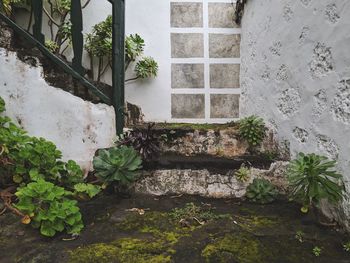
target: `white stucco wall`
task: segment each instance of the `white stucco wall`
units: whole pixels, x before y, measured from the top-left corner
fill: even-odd
[[[298,152],[314,152],[338,160],[338,168],[344,177],[348,194],[339,211],[335,216],[341,219],[349,228],[350,208],[350,146],[349,142],[350,132],[350,0],[248,0],[242,24],[241,63],[241,114],[245,116],[255,114],[264,117],[276,131],[281,141],[286,140],[290,143],[291,152],[293,157]]]
[[[42,77],[43,72],[41,67],[32,67],[18,59],[14,52],[8,52],[0,47],[0,96],[5,100],[7,110],[5,114],[18,123],[31,135],[45,138],[53,142],[57,145],[58,149],[62,151],[64,160],[72,159],[79,163],[86,172],[91,168],[91,162],[96,150],[101,148],[105,148],[111,146],[115,138],[115,117],[113,108],[104,104],[94,104],[85,101],[69,93],[53,87],[49,86]]]

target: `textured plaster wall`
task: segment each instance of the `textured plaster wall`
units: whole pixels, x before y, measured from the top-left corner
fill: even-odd
[[[325,155],[338,161],[338,169],[344,176],[348,195],[340,208],[335,211],[328,211],[350,228],[350,146],[349,142],[350,132],[350,0],[250,0],[246,6],[245,12],[242,24],[241,63],[241,115],[246,116],[252,114],[256,114],[265,118],[276,131],[281,141],[287,140],[290,144],[290,149],[293,157],[298,152],[314,152]]]
[[[5,114],[10,117],[33,136],[43,137],[55,143],[62,152],[64,160],[72,159],[78,162],[86,172],[90,169],[92,159],[96,150],[100,148],[105,148],[111,146],[115,138],[115,117],[113,108],[103,104],[92,104],[59,89],[49,86],[42,77],[43,72],[40,67],[32,67],[18,59],[15,52],[8,52],[4,49],[0,47],[0,96],[5,100],[7,110]]]

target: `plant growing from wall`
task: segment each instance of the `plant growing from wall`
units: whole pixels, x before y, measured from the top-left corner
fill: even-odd
[[[265,124],[262,118],[253,115],[248,117],[244,118],[239,121],[239,134],[241,138],[245,139],[248,143],[250,147],[254,147],[259,146],[262,142],[265,136],[266,129]]]
[[[307,154],[299,153],[296,159],[292,160],[288,168],[288,178],[291,190],[291,198],[302,203],[301,211],[306,213],[312,205],[318,206],[319,202],[323,199],[325,199],[332,203],[336,203],[342,200],[343,196],[344,185],[342,179],[342,175],[335,171],[335,167],[336,161],[331,161],[326,157],[314,154]]]
[[[236,174],[234,174],[237,179],[242,182],[247,182],[249,179],[249,172],[250,172],[249,168],[247,168],[244,164],[234,173]]]
[[[247,188],[246,197],[252,201],[257,203],[264,204],[270,203],[275,200],[276,197],[278,193],[276,189],[268,180],[264,179],[257,178],[253,180],[253,181]]]
[[[159,144],[159,138],[155,134],[153,130],[154,124],[149,124],[146,130],[139,129],[135,129],[126,133],[123,137],[118,143],[118,145],[124,145],[132,147],[138,152],[144,161],[149,160],[158,155],[160,151]]]
[[[79,234],[84,227],[81,214],[76,200],[68,199],[73,194],[66,191],[64,188],[56,186],[49,182],[40,179],[27,185],[18,189],[16,195],[18,198],[18,203],[14,206],[26,215],[25,216],[22,222],[30,224],[35,228],[39,228],[42,235],[50,237],[54,236],[58,232],[66,230],[68,234]]]
[[[92,74],[92,78],[94,79],[94,66],[96,58],[98,67],[97,72],[97,81],[100,82],[101,78],[112,65],[112,16],[108,16],[105,20],[97,24],[93,27],[92,32],[86,35],[86,42],[85,47],[90,57],[90,66]],[[137,34],[131,34],[125,38],[125,71],[128,69],[132,62],[136,62],[134,70],[136,76],[125,81],[127,82],[134,80],[155,77],[158,71],[158,64],[152,57],[141,57],[143,53],[145,44],[143,39]]]
[[[135,181],[138,175],[138,171],[141,167],[142,161],[140,157],[136,151],[132,147],[123,146],[119,147],[114,147],[112,148],[99,150],[97,156],[94,157],[93,164],[95,172],[96,177],[100,179],[104,184],[107,184],[115,182],[119,183],[123,185],[127,185]]]

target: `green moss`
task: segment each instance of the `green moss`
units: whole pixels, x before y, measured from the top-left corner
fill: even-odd
[[[265,259],[266,259],[265,250],[262,245],[257,239],[252,236],[241,234],[236,234],[234,235],[227,235],[214,241],[213,243],[207,245],[202,251],[202,256],[206,262],[231,262],[250,263],[252,262],[257,263],[261,263],[266,262]]]
[[[171,262],[171,255],[176,252],[167,245],[163,240],[149,239],[142,239],[124,238],[108,244],[100,243],[78,248],[69,252],[69,263],[83,263],[88,262],[95,263],[109,263],[113,262],[134,263],[164,263]]]
[[[157,123],[156,126],[157,128],[172,129],[182,129],[201,130],[218,130],[227,128],[231,127],[235,127],[238,125],[233,122],[228,122],[230,123],[222,124],[210,124],[206,123],[202,124],[186,123]]]
[[[161,263],[171,262],[171,256],[176,253],[174,247],[182,237],[190,236],[192,231],[202,227],[202,223],[229,217],[226,215],[219,215],[214,213],[209,209],[197,206],[190,202],[182,208],[173,209],[170,213],[151,211],[141,215],[137,213],[132,213],[126,217],[124,221],[116,224],[116,227],[121,231],[131,232],[135,234],[147,234],[145,238],[141,239],[133,238],[125,238],[117,240],[107,244],[100,243],[78,248],[69,252],[70,260],[68,261],[72,263],[89,262],[97,262],[101,263],[108,262],[121,262],[126,263],[131,262],[144,263],[142,262],[153,263],[163,262]],[[190,224],[183,225],[179,223],[182,219]]]
[[[74,250],[70,251],[69,252],[69,262],[74,263],[83,263],[87,262],[96,263],[106,263],[113,262],[113,260],[117,257],[118,253],[118,249],[114,246],[109,244],[97,243],[99,244],[95,244],[84,247],[80,247]]]
[[[235,216],[234,219],[237,223],[242,229],[247,231],[252,232],[263,229],[272,228],[276,226],[279,222],[278,218],[273,217],[255,216]]]

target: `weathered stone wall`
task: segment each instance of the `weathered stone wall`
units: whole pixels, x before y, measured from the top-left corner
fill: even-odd
[[[113,107],[102,104],[94,104],[83,100],[69,93],[51,86],[44,80],[42,68],[32,66],[23,62],[17,57],[16,53],[0,47],[0,96],[6,101],[6,115],[16,122],[33,136],[43,137],[55,143],[62,152],[64,160],[71,159],[77,161],[86,172],[92,168],[91,163],[96,150],[102,148],[112,146],[115,138],[115,117]]]
[[[215,128],[186,130],[188,129],[159,129],[156,133],[166,135],[166,139],[161,140],[161,152],[171,152],[187,156],[202,155],[208,155],[227,158],[233,158],[251,154],[251,151],[254,150],[254,154],[259,153],[264,154],[277,155],[276,158],[288,159],[288,156],[282,148],[277,145],[272,131],[266,133],[267,135],[261,145],[255,149],[250,149],[248,143],[239,137],[237,126],[229,127],[224,127],[218,126]]]
[[[349,141],[350,133],[350,56],[349,48],[350,40],[349,30],[350,26],[350,2],[346,0],[274,0],[263,1],[251,0],[247,3],[242,23],[241,63],[241,115],[246,116],[252,114],[256,114],[265,118],[277,132],[280,141],[287,140],[290,144],[290,149],[293,156],[298,152],[313,152],[325,155],[338,161],[338,169],[344,176],[348,195],[337,212],[329,211],[350,229],[350,163],[349,159],[350,153]]]
[[[279,161],[271,164],[270,168],[265,170],[255,168],[251,168],[249,174],[249,180],[246,182],[242,182],[236,179],[234,175],[234,170],[228,171],[225,173],[212,173],[205,169],[201,170],[183,169],[168,169],[149,171],[144,171],[140,180],[135,185],[135,190],[137,193],[157,195],[181,194],[194,195],[217,198],[241,198],[245,195],[247,186],[256,178],[265,178],[275,185],[278,190],[281,194],[285,194],[287,190],[287,185],[285,173],[288,162],[281,162]]]

